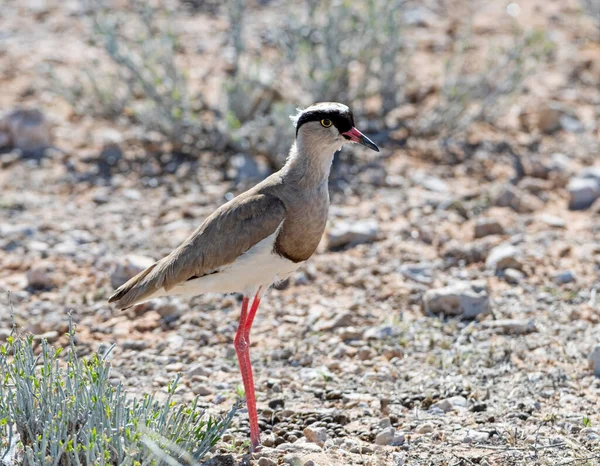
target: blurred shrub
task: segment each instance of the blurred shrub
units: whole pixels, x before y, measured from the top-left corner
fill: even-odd
[[[172,25],[172,12],[165,7],[157,8],[142,0],[129,0],[125,8],[119,9],[107,7],[104,0],[82,0],[85,12],[92,25],[91,42],[104,49],[111,63],[100,63],[96,61],[91,68],[82,70],[73,86],[63,92],[78,112],[97,115],[108,118],[126,116],[142,127],[145,132],[154,131],[164,136],[173,146],[173,150],[190,152],[216,143],[219,139],[215,130],[201,123],[201,114],[209,109],[201,94],[191,96],[185,74],[176,62],[180,45],[178,35]]]
[[[278,53],[276,59],[255,58],[244,44],[243,23],[245,4],[244,0],[230,0],[227,5],[231,25],[230,36],[234,59],[231,76],[226,85],[226,108],[224,112],[228,117],[228,131],[232,133],[235,146],[240,150],[248,150],[266,156],[272,166],[277,167],[285,160],[294,131],[287,117],[295,112],[295,106],[321,101],[351,102],[357,118],[364,116],[367,99],[375,98],[381,103],[377,116],[383,116],[396,107],[402,91],[400,63],[403,59],[401,52],[403,45],[400,15],[405,0],[371,0],[367,2],[351,2],[332,0],[307,0],[294,6],[294,14],[286,15],[283,22],[275,24],[265,34],[276,47]]]
[[[147,394],[141,400],[129,398],[121,385],[114,387],[109,378],[109,366],[104,355],[95,354],[85,359],[78,359],[70,330],[70,352],[64,360],[60,357],[61,349],[55,349],[44,340],[41,345],[41,355],[35,355],[33,336],[10,338],[0,349],[0,463],[36,465],[131,465],[152,464],[157,465],[196,464],[218,440],[229,425],[236,409],[235,405],[225,419],[218,420],[205,416],[197,407],[197,397],[189,407],[172,402],[178,379],[169,386],[167,399],[162,404]]]
[[[552,51],[552,45],[543,32],[537,31],[526,32],[515,26],[513,30],[512,40],[509,45],[491,48],[485,61],[478,67],[473,67],[473,61],[468,52],[474,45],[475,38],[469,35],[455,41],[453,51],[445,66],[443,83],[432,108],[418,119],[413,129],[413,135],[420,137],[437,137],[444,148],[469,128],[472,123],[482,121],[494,124],[510,97],[520,90],[525,78],[534,71],[539,59]]]

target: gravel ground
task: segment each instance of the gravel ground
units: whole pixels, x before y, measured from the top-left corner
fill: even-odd
[[[330,224],[317,254],[287,282],[279,285],[265,296],[253,328],[251,349],[264,447],[261,452],[247,455],[248,424],[243,411],[216,450],[213,464],[372,465],[600,465],[600,377],[600,340],[600,200],[577,211],[574,203],[595,190],[580,190],[584,179],[600,185],[596,126],[590,126],[583,135],[561,130],[551,135],[518,132],[505,136],[540,146],[525,157],[523,172],[515,171],[512,159],[483,143],[472,158],[459,165],[442,164],[416,141],[401,150],[384,147],[380,159],[360,153],[349,168],[346,155],[335,166]],[[241,302],[239,296],[204,295],[190,300],[159,299],[121,313],[105,303],[113,288],[153,259],[158,259],[180,243],[215,208],[248,186],[225,180],[207,157],[196,160],[178,160],[170,174],[151,160],[140,161],[131,152],[126,135],[116,139],[131,170],[110,169],[102,178],[104,140],[123,129],[92,121],[68,119],[55,98],[34,89],[33,95],[57,121],[57,147],[40,160],[27,160],[14,151],[0,152],[0,289],[9,290],[18,326],[64,346],[68,311],[77,324],[78,346],[84,354],[115,342],[112,376],[138,394],[155,390],[160,395],[178,372],[184,375],[178,394],[183,401],[200,394],[202,406],[218,415],[232,406],[240,380],[232,342]],[[10,48],[4,63],[16,60],[25,73],[4,77],[1,84],[12,92],[0,100],[7,110],[34,98],[21,92],[40,78],[27,65],[24,31],[12,31],[18,49]],[[572,90],[570,108],[584,117],[591,106],[600,105],[600,87],[562,83],[539,84],[545,93]],[[9,297],[2,293],[0,311],[0,341],[10,326]],[[57,7],[48,13],[59,24],[70,24],[68,13]],[[56,36],[47,20],[35,34]],[[570,58],[565,57],[555,73],[566,76]],[[7,17],[20,12],[14,1]]]

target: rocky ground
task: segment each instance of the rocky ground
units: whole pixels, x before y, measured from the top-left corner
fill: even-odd
[[[411,140],[402,148],[384,142],[380,158],[361,153],[353,158],[343,155],[334,167],[330,224],[317,254],[287,282],[271,290],[262,303],[252,331],[252,355],[264,447],[261,452],[247,455],[247,415],[242,411],[215,451],[221,464],[364,465],[515,465],[600,464],[600,296],[600,169],[597,126],[592,111],[600,105],[600,70],[593,60],[585,70],[588,81],[572,78],[568,59],[584,63],[590,49],[561,61],[554,72],[560,78],[540,85],[539,100],[553,93],[582,124],[574,133],[563,113],[556,111],[553,131],[538,127],[493,135],[527,149],[520,163],[491,143],[479,143],[472,157],[460,164],[445,164]],[[68,311],[77,325],[77,345],[84,354],[114,343],[112,376],[137,394],[155,390],[160,395],[178,372],[184,375],[178,393],[183,401],[200,395],[201,405],[216,415],[226,412],[234,402],[240,381],[232,342],[240,305],[240,296],[205,295],[189,300],[163,299],[119,313],[105,302],[114,287],[179,244],[212,210],[253,183],[228,181],[210,157],[172,159],[162,164],[131,149],[127,130],[116,124],[69,117],[67,105],[49,93],[32,87],[40,78],[28,64],[51,52],[32,46],[16,22],[39,25],[36,34],[51,41],[64,32],[73,16],[70,4],[22,17],[18,2],[10,2],[9,13],[0,23],[9,33],[2,67],[23,66],[23,74],[4,75],[1,85],[11,92],[0,100],[7,111],[33,102],[56,122],[54,128],[23,136],[23,142],[54,137],[55,148],[36,158],[19,149],[20,113],[4,117],[5,150],[0,156],[0,286],[3,291],[0,313],[0,341],[8,335],[11,305],[18,327],[64,346]],[[547,16],[560,13],[556,34],[568,35],[576,11],[552,1]],[[42,116],[30,114],[27,120],[43,126]]]

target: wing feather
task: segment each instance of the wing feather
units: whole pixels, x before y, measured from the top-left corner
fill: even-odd
[[[235,198],[217,210],[203,222],[194,233],[170,254],[138,274],[116,290],[108,300],[122,310],[145,300],[162,289],[168,291],[177,285],[193,277],[201,276],[234,262],[237,257],[274,232],[284,219],[285,207],[282,201],[274,195],[250,191]]]

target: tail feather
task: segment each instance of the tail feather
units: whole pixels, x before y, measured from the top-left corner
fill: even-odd
[[[156,275],[152,276],[151,273],[159,263],[157,262],[147,268],[129,280],[118,288],[108,300],[109,303],[115,303],[118,308],[123,310],[146,300],[157,291],[162,285],[159,281]]]

